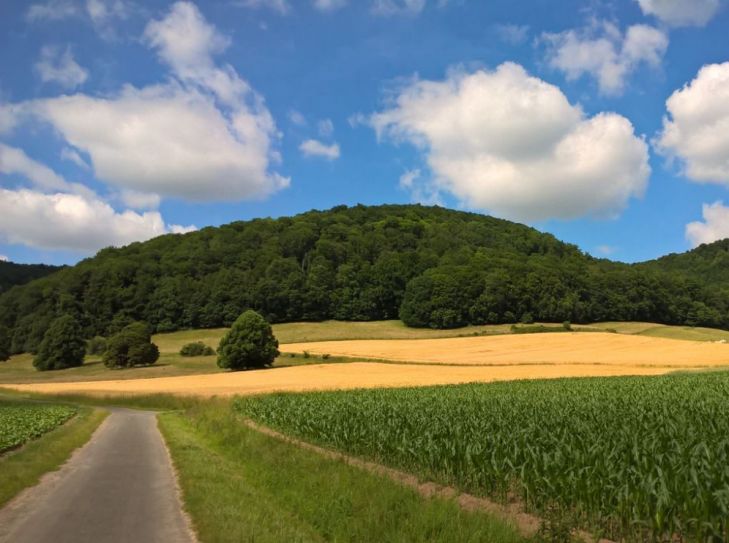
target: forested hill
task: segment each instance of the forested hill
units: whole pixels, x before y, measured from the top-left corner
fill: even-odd
[[[157,331],[228,325],[246,308],[255,308],[272,321],[339,319],[360,320],[398,318],[413,326],[454,327],[470,323],[493,323],[536,320],[584,322],[604,320],[636,320],[729,327],[729,294],[682,272],[665,271],[658,265],[641,267],[594,259],[568,244],[526,226],[477,214],[415,205],[337,207],[327,211],[313,211],[289,218],[252,220],[182,235],[169,235],[118,249],[106,249],[74,266],[5,293],[0,298],[0,319],[13,329],[13,351],[34,351],[52,318],[69,312],[81,321],[88,336],[108,334],[132,320],[147,320]]]
[[[38,278],[43,277],[57,271],[60,267],[42,264],[17,264],[12,262],[0,261],[0,294],[14,286],[24,284]]]
[[[688,252],[679,254],[673,253],[660,258],[636,265],[647,269],[660,270],[683,274],[688,277],[700,278],[700,280],[715,287],[729,289],[729,238],[707,244],[702,245]]]

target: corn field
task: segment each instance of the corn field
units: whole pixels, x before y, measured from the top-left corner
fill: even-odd
[[[243,415],[291,435],[373,460],[475,493],[506,501],[521,500],[527,509],[543,516],[559,514],[561,521],[614,540],[645,541],[729,541],[729,372],[655,377],[572,379],[477,384],[409,389],[386,389],[274,395],[237,399],[235,406]]]
[[[26,442],[43,434],[64,423],[78,411],[74,407],[40,404],[21,404],[0,402],[0,453],[19,446]]]

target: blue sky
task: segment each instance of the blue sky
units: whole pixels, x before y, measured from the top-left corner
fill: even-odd
[[[482,1],[470,0],[249,0],[194,3],[120,0],[3,1],[0,14],[0,257],[19,262],[73,263],[102,247],[254,217],[287,215],[338,205],[423,202],[495,215],[536,226],[597,256],[638,262],[729,235],[729,127],[729,10],[725,0]]]

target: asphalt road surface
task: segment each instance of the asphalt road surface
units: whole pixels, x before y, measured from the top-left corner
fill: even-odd
[[[86,445],[77,451],[59,471],[48,475],[36,486],[25,491],[0,511],[0,542],[18,543],[192,543],[196,540],[181,507],[174,472],[154,413],[123,409],[112,409],[111,413]]]

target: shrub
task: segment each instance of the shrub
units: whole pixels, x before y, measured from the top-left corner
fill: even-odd
[[[261,315],[249,309],[238,317],[230,329],[221,340],[218,349],[218,365],[222,368],[227,368],[235,370],[266,367],[271,365],[278,354],[278,341],[274,336],[271,326]]]
[[[64,315],[53,320],[51,324],[45,333],[33,362],[34,367],[40,371],[55,370],[82,366],[85,352],[85,343],[81,329],[75,318],[69,315]]]
[[[186,357],[210,356],[215,354],[215,350],[201,341],[189,343],[182,347],[180,351],[180,355]]]
[[[572,329],[571,322],[569,321],[564,321],[563,324],[563,328],[568,331],[571,331]]]
[[[106,350],[107,344],[107,339],[101,336],[96,336],[88,340],[86,349],[86,353],[90,355],[103,355]]]
[[[136,322],[125,326],[121,331],[110,338],[107,343],[107,347],[103,357],[104,364],[110,368],[132,367],[139,365],[149,365],[155,363],[159,357],[159,351],[157,346],[151,342],[151,335],[146,323]]]
[[[11,354],[11,338],[9,329],[7,327],[0,325],[0,361],[5,361],[9,359]]]
[[[521,323],[524,324],[532,324],[534,323],[534,319],[533,315],[529,312],[526,312],[522,315],[521,319]]]

